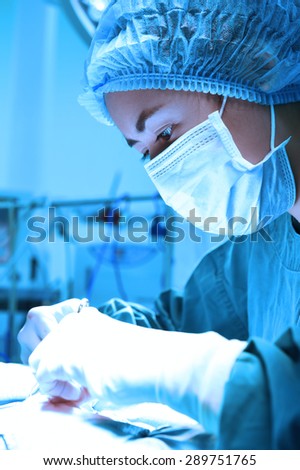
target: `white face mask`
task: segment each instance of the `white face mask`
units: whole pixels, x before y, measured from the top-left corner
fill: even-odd
[[[258,230],[293,206],[296,195],[295,183],[286,152],[285,147],[289,139],[275,148],[275,118],[274,107],[271,105],[271,150],[261,162],[255,165],[243,158],[221,116],[225,104],[224,100],[221,112],[217,111],[209,115],[207,120],[185,133],[163,152],[144,166],[146,170],[166,204],[172,207],[176,212],[202,230],[222,235],[241,235],[251,233]]]

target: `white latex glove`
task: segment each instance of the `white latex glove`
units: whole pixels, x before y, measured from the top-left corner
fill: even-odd
[[[91,398],[98,398],[105,408],[122,406],[144,402],[162,403],[197,420],[209,431],[216,431],[218,426],[218,416],[220,411],[224,387],[234,362],[247,343],[236,341],[228,341],[216,333],[192,334],[149,329],[121,322],[110,318],[100,313],[95,308],[84,308],[80,314],[69,315],[62,320],[56,329],[47,336],[31,355],[29,362],[35,373],[42,392],[51,396],[58,396],[68,400],[78,400],[83,389],[87,390]],[[76,387],[74,383],[82,387],[81,391]]]
[[[66,314],[77,312],[81,301],[82,300],[74,298],[49,306],[41,306],[33,308],[28,312],[25,324],[17,335],[17,338],[21,348],[20,356],[23,363],[28,365],[28,359],[30,355],[36,347],[45,337],[49,332],[53,330]]]

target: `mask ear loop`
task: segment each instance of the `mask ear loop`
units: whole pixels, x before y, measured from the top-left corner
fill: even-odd
[[[270,106],[271,124],[271,129],[270,146],[272,152],[275,148],[275,143],[276,125],[276,121],[274,105],[272,103]]]
[[[227,96],[224,96],[223,99],[221,107],[219,112],[220,116],[221,117],[222,117],[225,107],[227,100]]]

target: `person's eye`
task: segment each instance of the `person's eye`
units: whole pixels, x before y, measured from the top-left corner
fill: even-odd
[[[161,132],[157,137],[157,140],[161,140],[160,139],[167,141],[171,138],[172,134],[173,126],[169,126]]]
[[[162,141],[162,142],[159,149],[153,149],[153,154],[150,155],[150,151],[149,150],[145,152],[141,158],[141,161],[145,164],[157,156],[157,155],[167,146],[163,144],[171,139],[173,132],[173,125],[170,125],[161,132],[156,138],[156,142]]]

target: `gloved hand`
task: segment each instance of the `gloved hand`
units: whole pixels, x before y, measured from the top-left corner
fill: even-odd
[[[198,334],[171,332],[146,328],[124,323],[101,314],[95,308],[84,308],[81,313],[68,315],[60,323],[38,346],[29,359],[29,363],[35,372],[42,393],[75,401],[79,399],[83,390],[88,390],[89,397],[99,399],[104,409],[146,402],[162,403],[197,420],[209,431],[216,431],[223,394],[224,386],[236,358],[244,348],[246,343],[234,340],[230,341],[213,332]]]
[[[27,364],[30,355],[36,347],[45,337],[61,320],[66,314],[77,312],[80,304],[80,299],[73,298],[50,306],[41,306],[33,308],[28,312],[25,324],[17,335],[17,338],[21,348],[20,356],[23,363]]]

